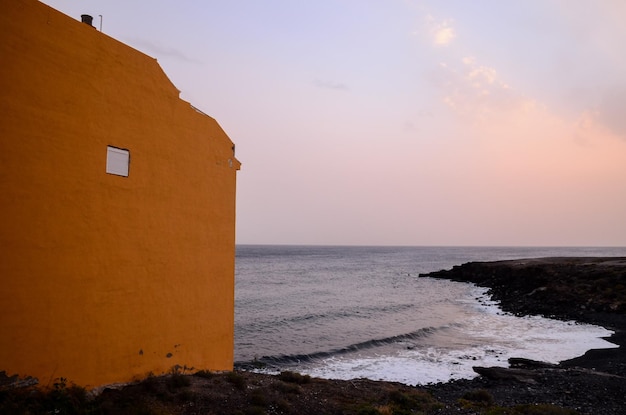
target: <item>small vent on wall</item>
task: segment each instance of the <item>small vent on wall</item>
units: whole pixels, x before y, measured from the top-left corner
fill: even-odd
[[[129,173],[129,169],[130,157],[129,150],[115,147],[111,146],[107,146],[106,173],[127,177],[128,177]]]

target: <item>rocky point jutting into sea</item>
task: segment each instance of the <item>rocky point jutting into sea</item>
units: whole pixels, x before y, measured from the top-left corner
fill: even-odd
[[[242,371],[219,373],[202,372],[193,376],[180,371],[161,377],[152,377],[125,387],[105,389],[89,400],[80,389],[58,385],[47,395],[27,387],[8,389],[9,378],[4,386],[0,375],[0,413],[92,413],[115,414],[121,413],[224,414],[300,414],[304,415],[343,414],[564,414],[616,415],[626,413],[626,277],[626,258],[544,258],[493,262],[473,262],[421,276],[469,282],[489,288],[493,299],[499,301],[503,310],[521,315],[538,315],[599,325],[615,332],[608,340],[620,347],[609,349],[591,350],[583,356],[554,365],[525,359],[510,359],[511,368],[475,367],[479,376],[473,379],[413,387],[402,384],[361,379],[348,381],[319,379],[288,372],[276,376]]]
[[[610,349],[590,350],[583,356],[554,365],[522,360],[512,360],[510,369],[492,368],[474,368],[481,376],[469,381],[459,381],[427,387],[434,396],[450,405],[469,389],[486,389],[497,403],[506,406],[518,403],[552,403],[587,414],[626,414],[626,304],[626,258],[614,258],[549,258],[467,263],[449,270],[426,274],[432,278],[442,278],[473,283],[488,288],[492,299],[499,301],[502,310],[521,315],[537,315],[600,325],[615,332],[608,340],[620,347]]]

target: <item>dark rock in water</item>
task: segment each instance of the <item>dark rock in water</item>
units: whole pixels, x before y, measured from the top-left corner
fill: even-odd
[[[539,361],[523,358],[517,358],[513,357],[508,359],[509,364],[513,368],[552,368],[557,367],[557,365],[550,363]]]
[[[480,375],[492,380],[515,380],[524,383],[528,383],[537,384],[535,377],[539,375],[539,373],[532,370],[522,369],[517,369],[498,367],[473,367],[473,370]]]

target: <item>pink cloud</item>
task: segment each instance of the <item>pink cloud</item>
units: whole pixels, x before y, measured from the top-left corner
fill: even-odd
[[[456,37],[456,33],[452,25],[453,20],[449,19],[438,21],[432,16],[428,15],[426,19],[426,25],[433,45],[438,46],[446,46],[450,44]]]
[[[434,76],[435,83],[440,90],[442,102],[460,117],[475,123],[489,122],[491,118],[503,112],[523,109],[535,105],[533,101],[524,97],[520,92],[515,90],[502,80],[494,68],[477,63],[476,59],[472,57],[466,57],[454,66],[442,63]]]
[[[626,118],[624,115],[624,110],[626,107],[626,87],[622,86],[623,87],[616,87],[605,93],[598,109],[598,116],[606,126],[610,130],[624,139],[626,139]]]

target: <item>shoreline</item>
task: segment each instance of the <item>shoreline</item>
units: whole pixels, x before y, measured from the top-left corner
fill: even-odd
[[[581,356],[561,362],[564,366],[576,365],[580,367],[613,370],[626,377],[626,257],[557,257],[487,262],[471,262],[445,270],[419,275],[425,277],[473,283],[479,286],[488,288],[488,295],[499,304],[502,310],[520,316],[538,315],[559,320],[591,324],[603,327],[614,332],[611,336],[605,339],[619,347],[607,349],[591,349]]]
[[[557,414],[618,415],[626,412],[626,257],[612,258],[550,258],[489,262],[472,262],[420,276],[473,283],[489,289],[488,296],[499,303],[501,310],[519,315],[535,315],[598,325],[615,332],[607,340],[619,348],[589,350],[582,356],[555,364],[513,358],[509,360],[510,367],[475,367],[479,377],[426,385],[410,386],[395,382],[376,381],[364,379],[338,380],[319,379],[291,372],[272,375],[243,371],[216,373],[200,372],[193,375],[176,371],[164,376],[152,376],[140,382],[118,388],[104,388],[97,396],[88,398],[85,390],[71,385],[45,393],[28,387],[12,389],[12,393],[0,391],[0,413],[27,413],[22,406],[30,405],[28,413],[47,413],[65,408],[67,413],[91,413],[114,414],[134,413],[163,414],[277,414],[322,415],[328,414],[383,415],[396,413],[455,414]]]

